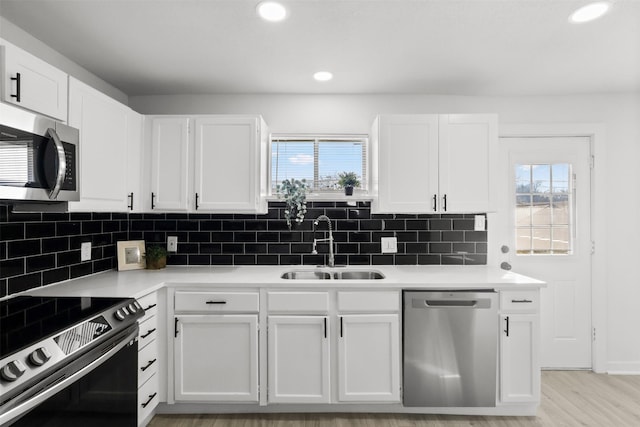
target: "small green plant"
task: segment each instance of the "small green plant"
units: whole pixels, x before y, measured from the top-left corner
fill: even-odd
[[[147,269],[161,269],[165,267],[166,263],[167,251],[165,247],[160,245],[151,245],[146,248],[145,253],[145,257]]]
[[[306,202],[306,194],[309,187],[307,184],[305,179],[300,180],[292,179],[287,179],[282,181],[282,183],[276,187],[278,193],[281,194],[286,205],[284,212],[288,228],[291,229],[292,219],[297,223],[302,222],[307,211]]]
[[[352,187],[360,187],[360,182],[355,172],[342,172],[338,174],[339,181],[338,179],[338,184],[341,188]]]

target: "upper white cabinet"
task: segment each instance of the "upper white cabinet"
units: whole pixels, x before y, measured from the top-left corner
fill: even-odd
[[[372,130],[372,186],[377,195],[372,205],[373,211],[381,213],[463,213],[486,212],[491,210],[493,198],[491,193],[493,176],[491,164],[496,155],[497,137],[497,115],[465,115],[451,114],[447,115],[385,115],[377,117]]]
[[[188,117],[183,116],[171,117],[154,116],[151,120],[151,206],[152,210],[233,213],[266,213],[268,136],[266,125],[260,116],[235,116],[217,115]]]
[[[69,202],[69,209],[75,211],[100,211],[119,212],[139,210],[141,154],[142,134],[142,116],[134,112],[126,106],[74,78],[70,78],[69,99],[69,124],[80,130],[80,202]]]
[[[67,121],[68,75],[62,71],[9,43],[2,41],[4,58],[3,65],[2,98],[4,102],[10,103],[62,121]]]

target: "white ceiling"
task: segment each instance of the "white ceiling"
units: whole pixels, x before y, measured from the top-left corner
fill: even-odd
[[[571,94],[605,92],[640,92],[640,0],[616,0],[607,16],[590,24],[569,25],[568,14],[588,1],[560,0],[354,0],[281,0],[289,9],[289,18],[281,23],[264,22],[255,15],[256,0],[0,0],[0,14],[54,49],[131,96],[160,94],[262,93],[401,93],[487,95]],[[311,76],[317,70],[331,70],[335,77],[330,83],[316,83]]]

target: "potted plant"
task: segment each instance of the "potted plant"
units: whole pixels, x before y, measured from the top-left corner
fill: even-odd
[[[338,174],[338,185],[345,189],[345,195],[349,196],[353,195],[353,191],[354,187],[360,187],[360,182],[355,172],[343,172]]]
[[[297,223],[301,223],[302,222],[307,211],[306,202],[306,193],[309,187],[308,186],[305,179],[300,180],[292,179],[287,179],[282,181],[282,185],[277,185],[277,191],[282,197],[286,205],[284,212],[286,221],[289,229],[291,229],[292,219]]]
[[[146,269],[161,269],[166,267],[167,252],[166,248],[160,245],[151,245],[146,248],[145,258],[146,260]]]

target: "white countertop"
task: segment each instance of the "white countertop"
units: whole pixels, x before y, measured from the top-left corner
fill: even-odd
[[[32,295],[45,296],[90,296],[139,297],[165,286],[208,288],[214,289],[219,288],[265,287],[274,288],[320,288],[401,289],[478,289],[487,288],[503,290],[508,289],[531,289],[545,287],[545,282],[515,273],[487,266],[360,266],[338,267],[333,269],[321,268],[324,270],[345,271],[375,270],[384,273],[385,278],[377,280],[291,280],[279,278],[283,272],[294,270],[319,270],[320,268],[311,266],[213,266],[209,267],[183,266],[169,267],[162,270],[109,271],[30,290],[25,293]]]

